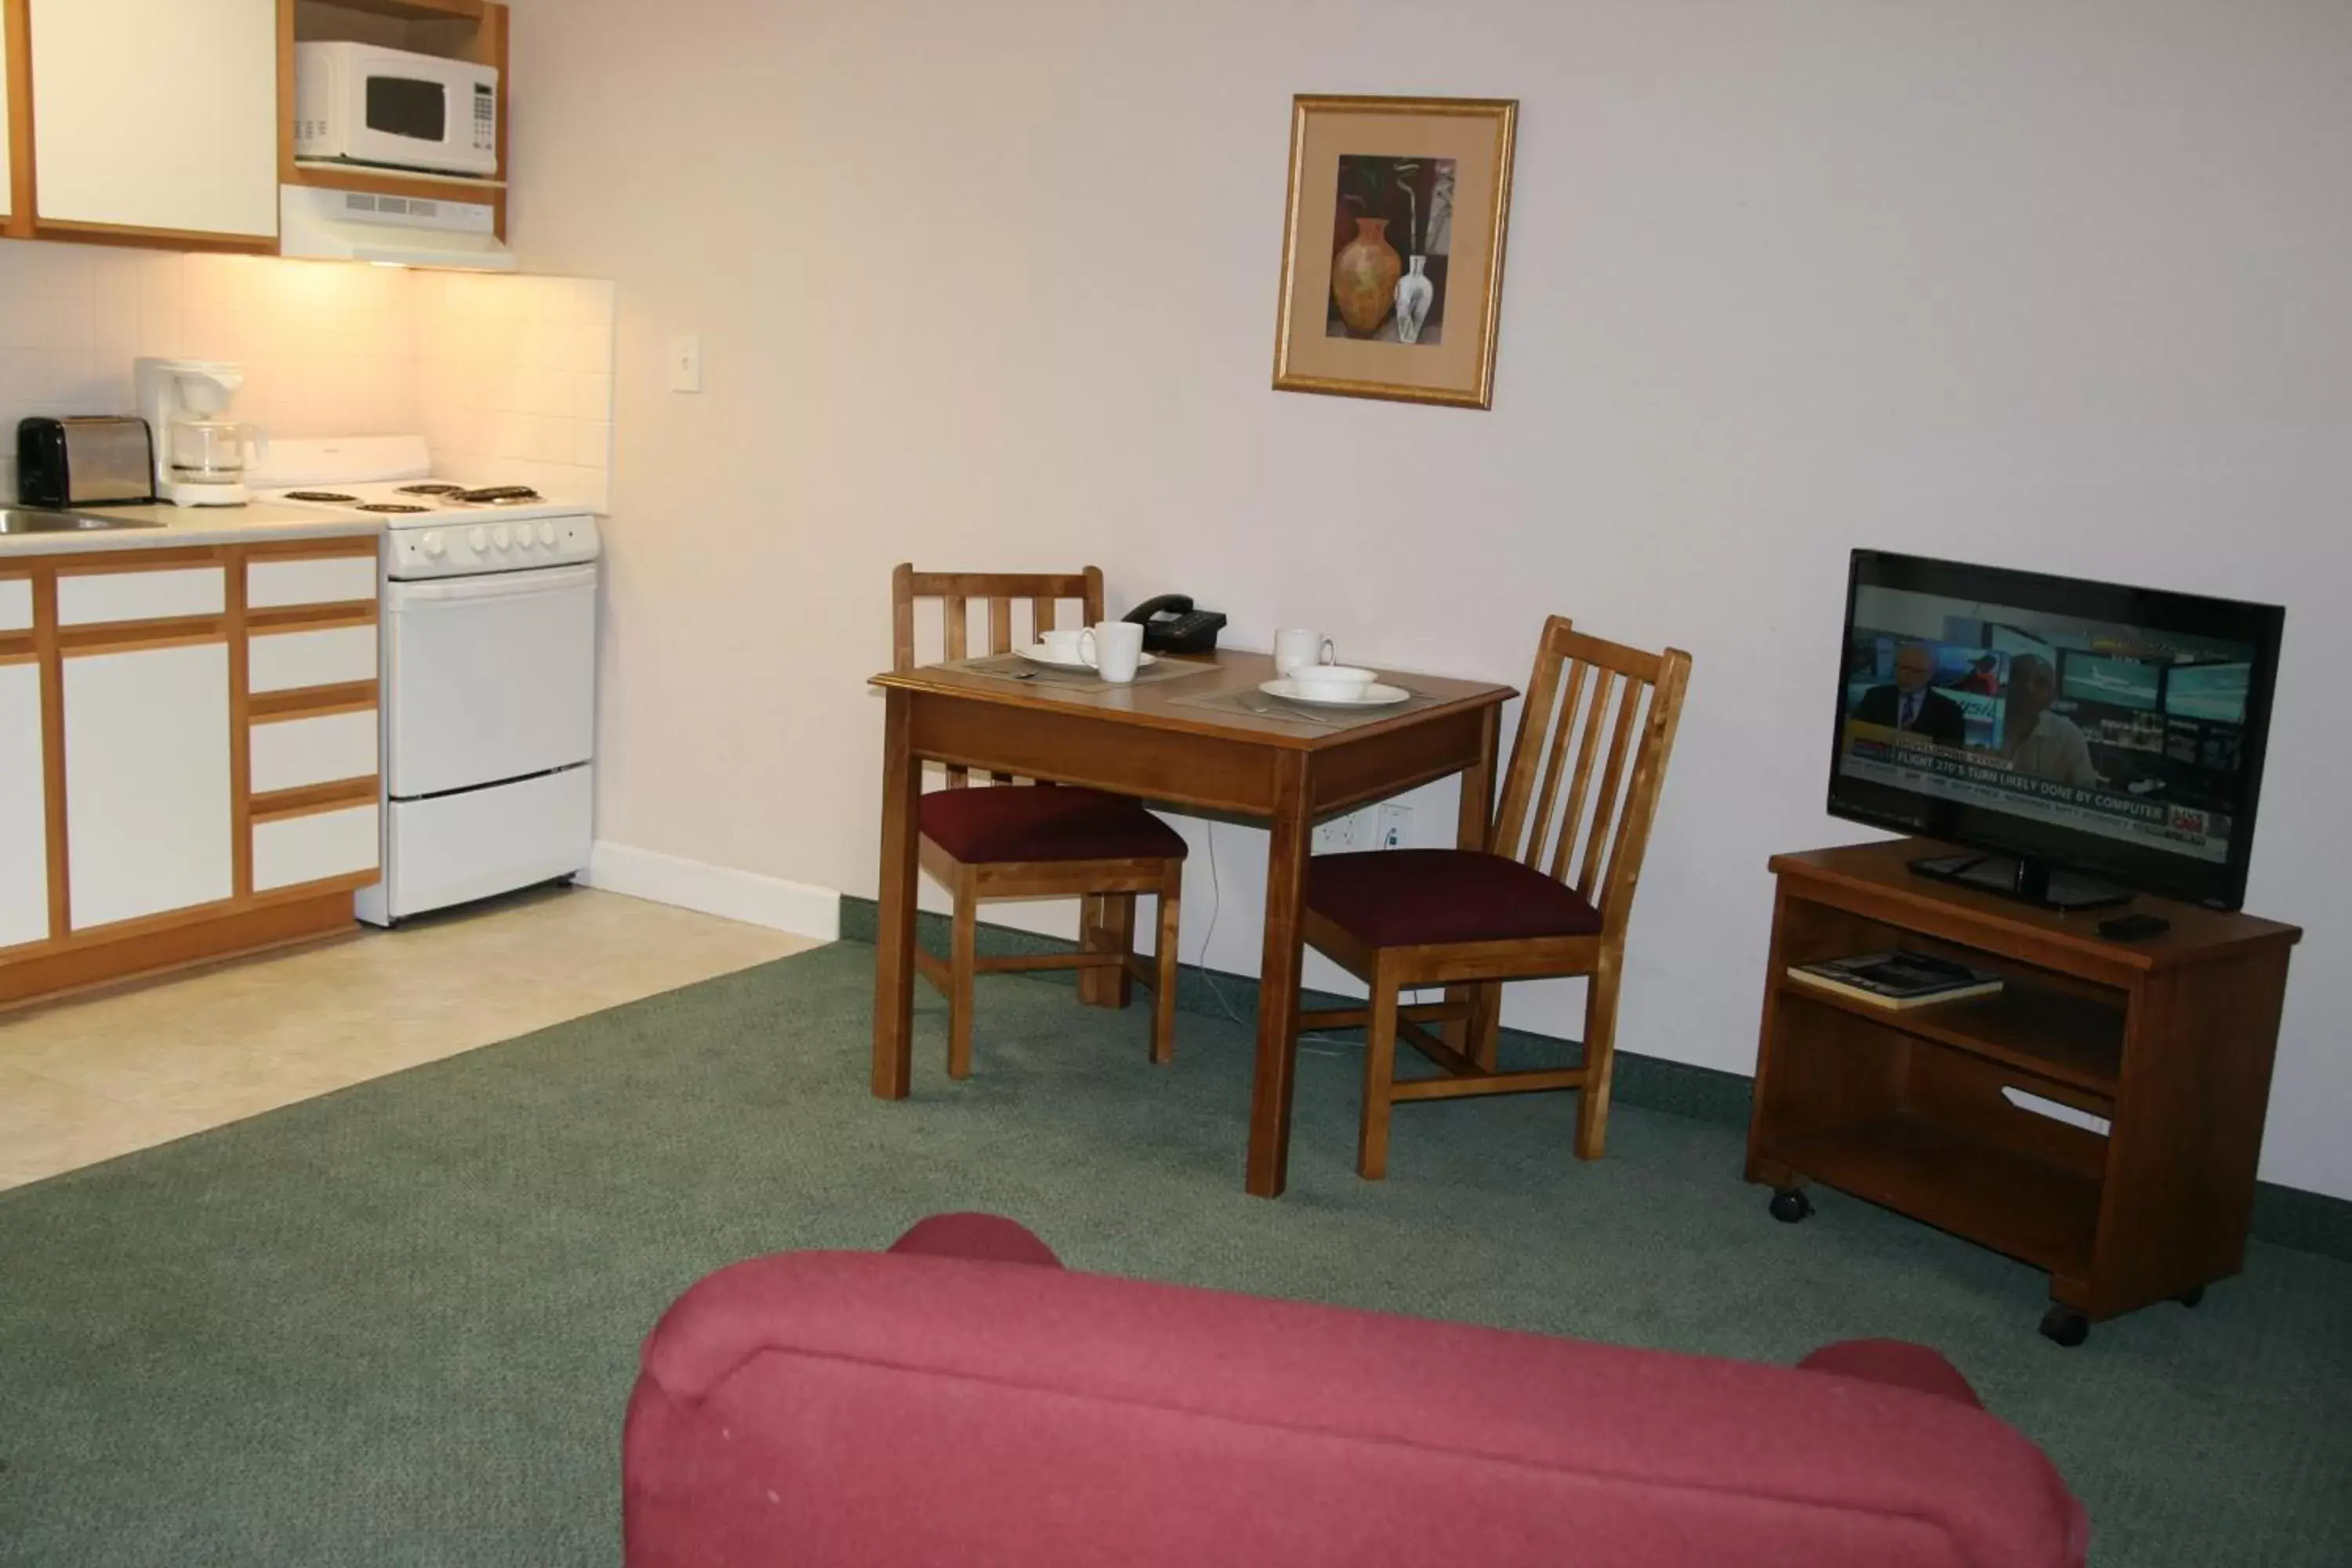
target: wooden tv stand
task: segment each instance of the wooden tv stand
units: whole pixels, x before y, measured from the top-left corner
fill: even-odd
[[[2241,1268],[2294,927],[2147,897],[2133,907],[2168,918],[2169,931],[2130,944],[2099,937],[2095,926],[2113,910],[2063,914],[1918,877],[1906,863],[1941,847],[1914,839],[1775,856],[1776,905],[1747,1162],[1747,1179],[1774,1187],[1773,1215],[1794,1221],[1811,1212],[1800,1184],[1814,1180],[1882,1205],[2050,1271],[2052,1299],[2042,1331],[2063,1345],[2080,1343],[2089,1323],[2171,1298],[2194,1306],[2205,1286]],[[1897,947],[1936,952],[2005,973],[2000,995],[1890,1012],[1787,980],[1789,966]],[[2014,1105],[2005,1087],[2108,1121],[2107,1135]]]

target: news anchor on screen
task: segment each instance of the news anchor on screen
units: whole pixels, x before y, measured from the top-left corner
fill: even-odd
[[[2019,773],[2093,790],[2105,784],[2092,761],[2084,731],[2072,721],[2049,710],[2057,694],[2056,675],[2048,658],[2023,653],[2011,658],[2002,749]]]
[[[1963,710],[1956,701],[1929,687],[1934,663],[1929,648],[1915,642],[1899,647],[1895,658],[1895,683],[1870,688],[1855,704],[1851,716],[1858,721],[1916,735],[1937,745],[1958,748],[1964,746],[1966,721]]]

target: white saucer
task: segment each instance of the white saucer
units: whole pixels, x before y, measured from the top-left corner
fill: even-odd
[[[1304,694],[1290,678],[1280,678],[1262,683],[1259,689],[1265,694],[1286,700],[1315,706],[1343,708],[1385,707],[1408,700],[1413,694],[1402,688],[1378,682],[1370,684],[1360,696],[1352,698],[1313,697]]]
[[[1043,643],[1025,646],[1016,650],[1019,656],[1028,661],[1053,668],[1081,671],[1091,671],[1096,668],[1080,661],[1065,661],[1051,658]],[[1146,652],[1139,656],[1139,667],[1147,667],[1160,662],[1155,655]]]

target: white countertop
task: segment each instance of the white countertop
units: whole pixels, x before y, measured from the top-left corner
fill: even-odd
[[[77,509],[81,514],[161,521],[163,526],[0,535],[0,558],[26,554],[72,553],[250,542],[263,540],[382,535],[385,527],[379,519],[340,516],[312,508],[262,502],[238,507],[183,508],[168,504]]]

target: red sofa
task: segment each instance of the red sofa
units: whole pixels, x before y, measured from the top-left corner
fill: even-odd
[[[1077,1273],[1013,1221],[966,1214],[925,1220],[886,1254],[809,1252],[755,1258],[705,1278],[670,1309],[646,1342],[624,1440],[624,1535],[629,1568],[938,1564],[1486,1565],[2081,1568],[2088,1538],[2084,1513],[2039,1448],[1986,1412],[1948,1361],[1924,1347],[1868,1340],[1825,1348],[1790,1370]]]

